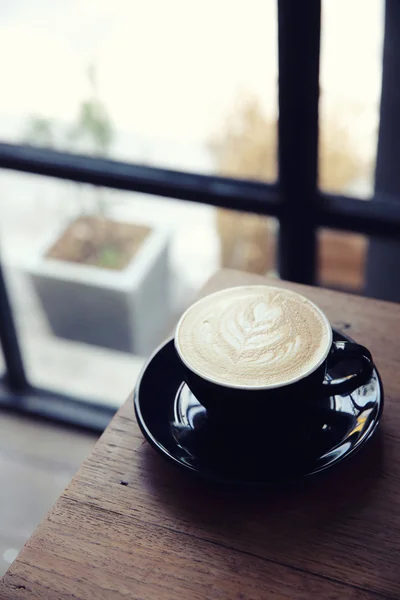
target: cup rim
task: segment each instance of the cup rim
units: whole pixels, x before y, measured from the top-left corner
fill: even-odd
[[[333,341],[333,333],[331,324],[328,318],[320,307],[319,307],[307,297],[299,293],[283,287],[260,284],[246,285],[235,286],[216,291],[201,298],[189,306],[184,312],[180,318],[175,329],[174,340],[174,346],[179,357],[183,364],[194,374],[204,380],[214,385],[230,389],[249,391],[266,391],[276,389],[283,388],[307,378],[319,368],[325,361],[331,349]],[[296,295],[310,303],[318,312],[327,326],[327,331],[329,340],[325,351],[317,363],[310,368],[304,373],[299,376],[294,377],[283,382],[270,384],[259,386],[252,386],[241,384],[231,384],[213,379],[203,374],[194,368],[184,356],[180,347],[178,335],[181,326],[184,319],[189,312],[206,298],[214,297],[235,289],[245,289],[266,288],[270,290],[285,291]]]

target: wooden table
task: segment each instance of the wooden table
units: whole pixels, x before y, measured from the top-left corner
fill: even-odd
[[[264,490],[242,491],[220,488],[191,478],[163,460],[143,439],[136,425],[131,397],[119,411],[71,483],[30,539],[0,584],[0,599],[127,599],[156,600],[297,598],[304,599],[355,599],[400,598],[400,306],[282,282],[285,287],[302,290],[326,311],[334,325],[344,330],[371,349],[384,381],[386,396],[385,414],[378,434],[356,457],[322,477]],[[256,276],[223,270],[205,286],[204,294],[231,285],[264,281]]]

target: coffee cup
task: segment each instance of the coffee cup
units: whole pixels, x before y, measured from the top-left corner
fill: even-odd
[[[174,341],[185,381],[199,402],[206,408],[209,419],[222,424],[258,423],[266,415],[278,413],[280,417],[295,419],[300,414],[326,406],[326,399],[338,394],[350,393],[370,379],[374,367],[369,349],[352,342],[334,342],[331,324],[322,310],[307,298],[295,292],[277,287],[257,285],[225,289],[200,299],[186,310],[177,325]],[[340,380],[327,376],[328,370],[339,366],[341,371]]]

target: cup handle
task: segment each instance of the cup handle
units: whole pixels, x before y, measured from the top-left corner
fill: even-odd
[[[359,368],[357,372],[350,373],[343,378],[324,381],[322,386],[325,395],[331,395],[351,393],[359,387],[367,383],[371,377],[373,372],[373,362],[371,353],[366,347],[352,342],[343,341],[333,342],[331,351],[327,359],[327,369],[334,366],[343,361],[354,360],[359,360]]]

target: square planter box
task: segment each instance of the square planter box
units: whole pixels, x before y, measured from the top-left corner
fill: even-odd
[[[45,253],[61,235],[61,230],[44,244],[39,254],[28,266],[27,272],[46,315],[52,331],[56,336],[68,339],[105,347],[146,357],[160,343],[167,333],[170,326],[168,249],[169,246],[168,233],[153,228],[140,246],[129,265],[124,270],[118,271],[47,258]]]

